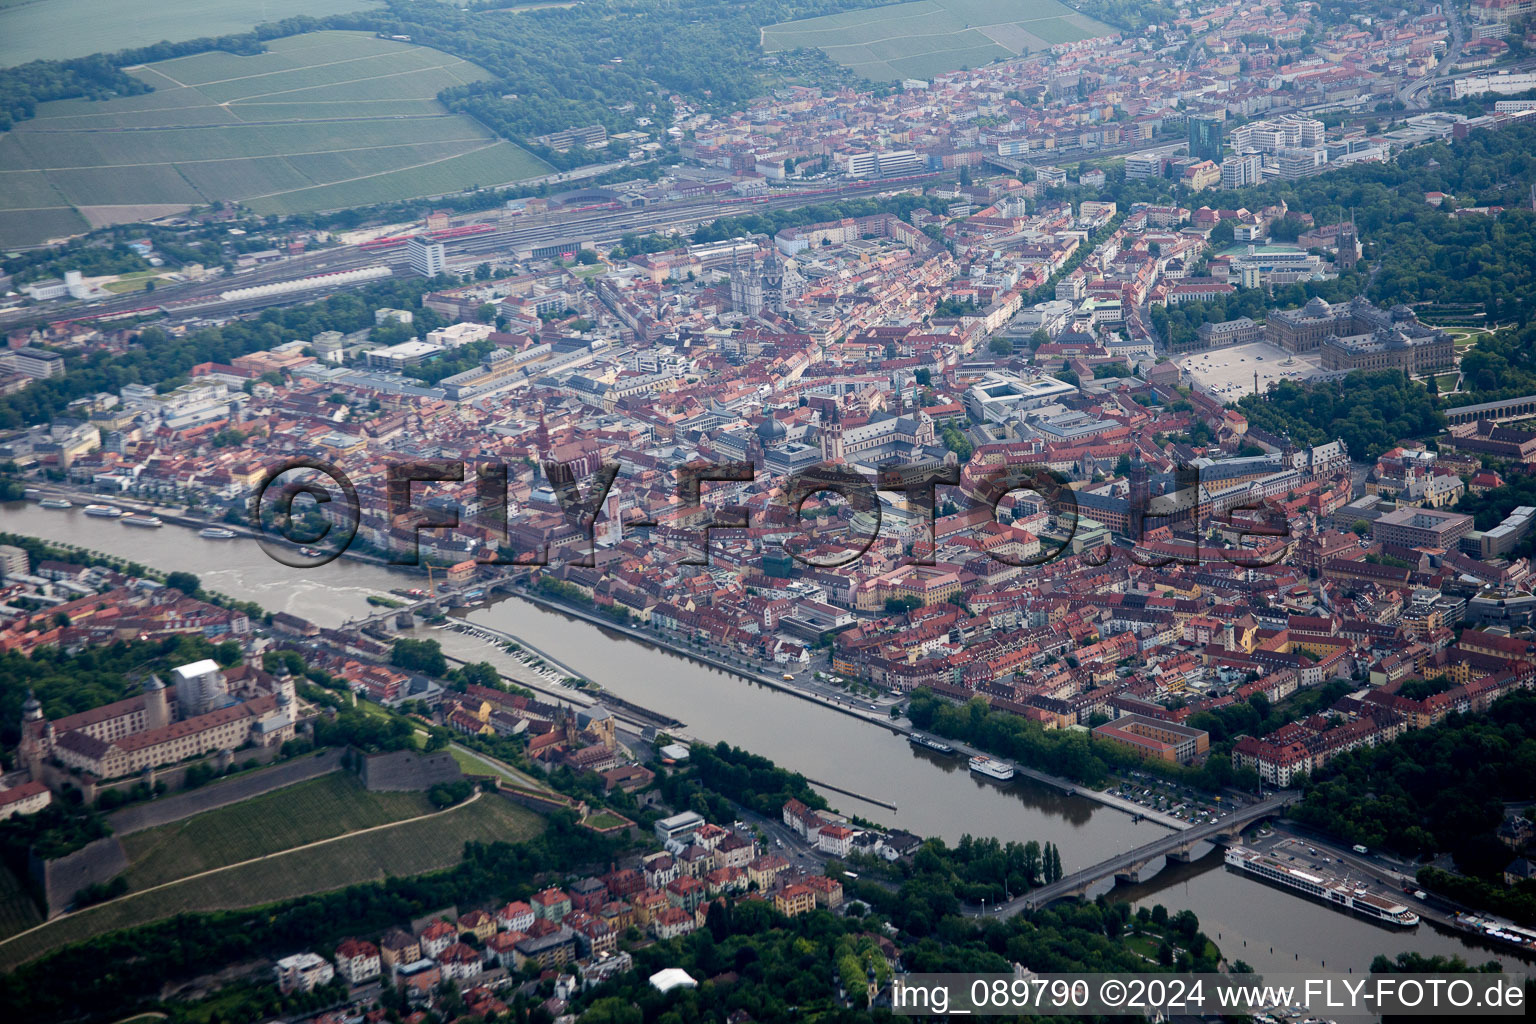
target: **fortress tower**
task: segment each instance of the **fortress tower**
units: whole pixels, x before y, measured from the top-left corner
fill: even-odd
[[[145,688],[145,727],[147,731],[162,729],[170,725],[170,717],[166,687],[158,675],[152,675]]]

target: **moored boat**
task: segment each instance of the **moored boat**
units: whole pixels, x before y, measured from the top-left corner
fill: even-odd
[[[1015,773],[1014,767],[1006,762],[983,755],[970,758],[969,765],[971,771],[999,781],[1008,781],[1012,779]]]
[[[40,507],[51,509],[67,509],[73,507],[69,500],[61,498],[45,498],[40,503]]]
[[[124,515],[123,510],[114,506],[99,504],[93,504],[85,507],[84,512],[87,516],[117,518]]]
[[[209,539],[231,539],[237,536],[235,532],[224,528],[216,527],[208,527],[203,529],[199,532],[199,536]]]
[[[148,514],[135,514],[121,518],[122,524],[143,528],[159,528],[163,526],[163,522],[159,517]]]
[[[930,737],[917,733],[911,733],[908,741],[913,745],[945,755],[952,755],[956,752],[954,747]]]
[[[1316,874],[1287,865],[1274,857],[1246,847],[1234,846],[1226,851],[1225,863],[1230,867],[1338,908],[1351,911],[1386,925],[1402,928],[1412,928],[1420,922],[1419,915],[1391,897],[1347,880]]]

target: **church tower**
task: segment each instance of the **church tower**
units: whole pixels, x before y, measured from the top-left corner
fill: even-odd
[[[145,730],[156,730],[166,728],[170,723],[170,718],[167,694],[165,685],[158,675],[152,675],[145,689]]]
[[[821,432],[822,460],[829,462],[842,462],[845,456],[845,444],[840,414],[834,406],[830,412],[831,422],[824,425]]]
[[[535,455],[535,463],[542,463],[548,456],[550,449],[550,438],[544,409],[541,402],[539,410],[539,425],[534,435]]]
[[[1133,448],[1129,476],[1128,515],[1131,537],[1138,542],[1144,539],[1145,522],[1149,512],[1150,500],[1150,484],[1148,468],[1139,448]]]
[[[754,316],[764,308],[764,284],[755,263],[749,258],[745,267],[738,266],[734,254],[730,277],[731,306],[734,311]]]

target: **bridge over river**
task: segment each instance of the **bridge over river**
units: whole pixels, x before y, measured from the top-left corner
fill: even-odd
[[[1200,843],[1232,838],[1253,823],[1276,815],[1300,797],[1295,791],[1281,791],[1259,802],[1231,812],[1226,817],[1169,834],[1085,869],[1074,872],[1053,883],[1038,888],[1025,895],[998,906],[992,913],[1008,916],[1026,910],[1039,909],[1059,899],[1083,894],[1095,884],[1111,877],[1132,882],[1140,882],[1142,870],[1161,858],[1177,861],[1188,861],[1192,847]]]

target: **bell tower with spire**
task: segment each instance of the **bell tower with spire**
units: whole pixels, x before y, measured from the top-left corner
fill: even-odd
[[[542,463],[549,457],[550,448],[550,438],[544,405],[541,401],[538,412],[538,426],[534,434],[534,462],[542,467]]]

